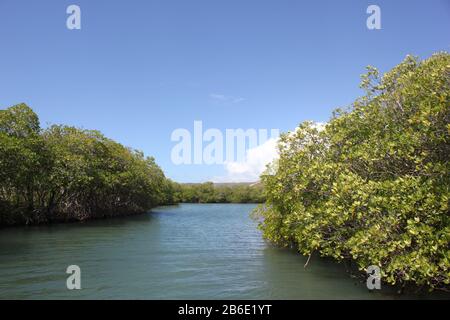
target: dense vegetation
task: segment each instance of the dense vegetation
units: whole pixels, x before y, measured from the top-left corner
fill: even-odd
[[[181,202],[192,203],[262,203],[264,200],[264,195],[261,184],[213,184],[211,181],[206,183],[198,184],[181,184],[175,187],[175,198]]]
[[[37,115],[24,103],[0,111],[0,225],[42,223],[56,221],[81,220],[143,212],[158,205],[173,202],[173,183],[166,179],[162,171],[156,164],[153,158],[147,158],[140,152],[126,148],[118,143],[106,138],[99,131],[83,130],[66,126],[54,125],[45,130],[41,129]]]
[[[403,286],[410,284],[448,290],[450,281],[450,217],[449,213],[450,165],[450,54],[440,53],[422,61],[409,56],[401,63],[383,76],[371,66],[361,82],[366,94],[346,110],[337,110],[325,127],[321,128],[309,122],[302,123],[296,131],[282,135],[279,145],[280,159],[270,166],[262,178],[268,202],[258,210],[263,218],[261,225],[265,237],[278,244],[288,246],[294,245],[302,254],[309,255],[314,253],[339,259],[352,259],[362,271],[370,265],[381,266],[383,282]]]

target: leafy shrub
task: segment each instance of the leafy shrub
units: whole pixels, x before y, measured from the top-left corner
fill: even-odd
[[[263,218],[261,227],[266,238],[282,246],[295,245],[301,253],[308,255],[314,252],[340,260],[353,259],[362,270],[371,265],[381,266],[383,280],[390,284],[413,284],[435,288],[448,288],[450,281],[450,217],[449,213],[450,183],[450,143],[450,54],[439,53],[421,62],[410,56],[382,77],[375,68],[370,67],[361,84],[367,94],[354,102],[348,110],[337,110],[323,129],[310,122],[302,123],[296,131],[282,135],[279,145],[280,158],[268,168],[262,179],[267,199],[266,204],[258,209]]]

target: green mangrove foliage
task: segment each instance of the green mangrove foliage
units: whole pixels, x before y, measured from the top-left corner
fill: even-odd
[[[268,202],[257,211],[262,217],[260,226],[266,238],[280,245],[296,246],[303,255],[319,254],[340,260],[349,259],[354,260],[362,271],[372,264],[381,267],[383,282],[404,286],[410,284],[434,288],[448,289],[450,280],[450,217],[449,213],[450,159],[450,54],[438,53],[423,61],[409,56],[401,63],[382,76],[371,66],[361,83],[367,94],[354,102],[348,110],[336,110],[330,121],[323,128],[308,122],[302,123],[296,131],[283,134],[279,143],[280,158],[269,167],[262,177]]]
[[[158,205],[173,202],[174,183],[168,180],[152,158],[145,158],[141,152],[129,149],[105,137],[99,131],[83,130],[72,127],[56,125],[44,130],[40,128],[38,116],[24,103],[0,111],[0,225],[42,223],[56,221],[81,220],[143,212]]]
[[[211,181],[206,183],[196,184],[181,184],[176,187],[176,197],[180,202],[191,203],[262,203],[264,200],[264,195],[261,184],[213,184]]]

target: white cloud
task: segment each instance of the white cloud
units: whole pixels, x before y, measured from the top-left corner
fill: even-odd
[[[226,100],[226,97],[224,95],[220,94],[218,94],[212,93],[211,95],[210,93],[210,98],[217,100],[221,100],[222,101]]]
[[[246,100],[244,99],[246,98],[238,97],[232,97],[232,102],[234,103],[238,103]]]
[[[219,102],[226,103],[239,103],[245,100],[245,98],[232,96],[223,95],[223,94],[212,93],[208,96],[212,99]]]
[[[271,138],[264,143],[256,147],[247,149],[244,161],[226,162],[224,165],[226,172],[224,176],[215,177],[211,180],[216,183],[225,182],[255,182],[259,180],[260,176],[266,168],[266,165],[278,158],[278,149],[277,147],[279,139],[278,137],[276,138]],[[319,131],[324,130],[327,123],[321,122],[313,122],[312,126]],[[292,131],[293,132],[299,130],[299,126]]]
[[[312,126],[318,130],[319,132],[324,130],[327,124],[326,122],[314,122]]]
[[[278,157],[277,144],[279,138],[271,138],[264,143],[256,147],[247,150],[244,161],[226,162],[225,165],[226,175],[212,179],[215,182],[253,182],[258,181],[261,174],[265,169],[267,164],[271,162]]]

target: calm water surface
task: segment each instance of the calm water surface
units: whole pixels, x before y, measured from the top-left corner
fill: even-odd
[[[312,258],[307,269],[303,268],[306,259],[291,250],[274,248],[263,241],[254,221],[248,216],[255,205],[229,204],[183,204],[178,206],[158,208],[145,215],[90,222],[81,224],[61,224],[49,226],[0,229],[0,298],[39,299],[264,299],[305,299],[318,298],[337,299],[385,299],[400,298],[390,290],[369,293],[364,284],[352,279],[346,272],[344,266],[324,259]],[[82,290],[66,290],[66,267],[74,264],[80,266]],[[403,298],[416,298],[421,296],[403,296]]]

